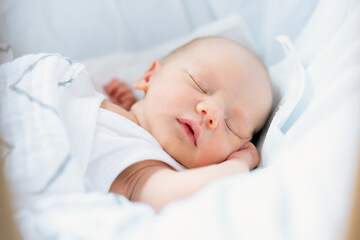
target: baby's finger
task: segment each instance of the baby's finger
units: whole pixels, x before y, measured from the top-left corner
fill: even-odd
[[[121,106],[126,110],[129,111],[134,103],[137,101],[133,99],[126,99],[126,100],[122,102]]]
[[[247,154],[256,154],[257,152],[256,147],[250,142],[246,143],[239,149],[240,150],[234,152],[229,155],[227,159],[234,158],[239,158]]]
[[[129,110],[133,104],[137,101],[136,97],[134,96],[132,92],[127,92],[122,95],[121,96],[120,98],[116,98],[117,104],[127,110]]]
[[[115,104],[120,105],[121,103],[117,98],[113,96],[109,96],[110,103],[111,102]]]
[[[128,89],[128,91],[123,92],[119,98],[118,100],[121,101],[126,101],[126,99],[136,99],[134,92],[132,90]]]
[[[127,94],[131,91],[128,87],[124,86],[120,86],[122,87],[117,88],[116,93],[113,94],[115,98],[119,99],[117,100],[120,101],[121,101],[122,97]]]
[[[240,149],[240,151],[245,149],[251,147],[251,143],[249,142],[247,143],[245,143]]]
[[[103,86],[104,91],[109,95],[115,94],[114,93],[117,89],[119,86],[120,82],[116,79],[112,79],[108,84]]]

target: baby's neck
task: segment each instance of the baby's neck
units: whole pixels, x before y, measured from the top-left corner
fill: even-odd
[[[101,104],[101,108],[111,111],[120,115],[135,123],[140,126],[140,125],[135,113],[134,113],[132,109],[129,111],[126,110],[121,107],[106,100],[104,100]]]

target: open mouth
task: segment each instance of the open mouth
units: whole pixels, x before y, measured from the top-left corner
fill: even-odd
[[[183,119],[177,119],[177,120],[180,125],[184,130],[186,135],[192,144],[197,145],[197,132],[194,128],[194,124],[189,120]]]

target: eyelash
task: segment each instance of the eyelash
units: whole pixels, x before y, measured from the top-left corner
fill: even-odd
[[[225,125],[228,130],[233,133],[233,132],[228,125],[225,119],[224,121]]]
[[[204,89],[200,87],[200,85],[196,82],[191,74],[189,74],[190,77],[197,87],[202,93],[207,94],[207,93]]]
[[[228,130],[234,135],[237,137],[240,137],[232,131],[226,121],[225,119],[224,121],[225,125]]]

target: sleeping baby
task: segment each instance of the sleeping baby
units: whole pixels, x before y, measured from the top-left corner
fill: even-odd
[[[112,102],[104,100],[99,111],[91,158],[86,174],[89,184],[95,190],[120,194],[132,201],[145,202],[159,212],[166,204],[175,200],[188,197],[215,179],[234,174],[245,173],[256,167],[259,161],[259,155],[255,147],[250,141],[255,133],[262,128],[271,110],[272,102],[272,92],[267,69],[257,56],[249,50],[236,42],[220,37],[204,37],[196,39],[173,51],[161,61],[155,60],[140,80],[134,84],[134,88],[145,93],[145,97],[137,102],[132,92],[124,83],[114,80],[104,88]]]

